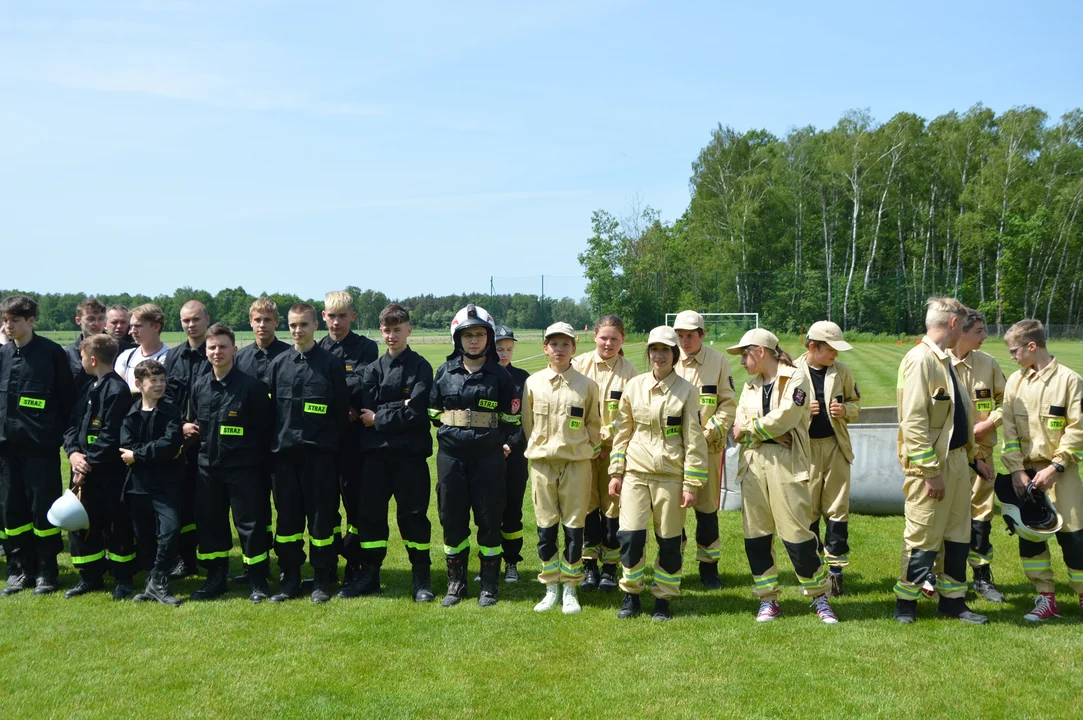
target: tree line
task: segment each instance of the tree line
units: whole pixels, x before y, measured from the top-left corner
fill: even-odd
[[[1078,325],[1083,314],[1083,137],[1083,111],[1075,108],[1053,123],[1040,108],[1016,107],[999,114],[979,104],[962,114],[953,111],[929,121],[910,113],[900,113],[880,125],[864,110],[847,111],[832,129],[796,128],[781,138],[761,129],[742,132],[720,124],[691,166],[689,205],[674,222],[663,222],[656,210],[636,204],[623,218],[601,209],[592,214],[592,236],[580,256],[594,313],[617,312],[640,331],[659,323],[665,313],[689,307],[713,312],[760,312],[762,324],[779,331],[797,331],[816,319],[831,318],[848,330],[909,334],[921,331],[926,296],[949,294],[984,312],[992,326],[1034,316],[1048,323]]]
[[[22,293],[35,298],[40,305],[36,328],[45,331],[78,330],[75,320],[77,306],[85,297],[94,296],[106,305],[124,305],[130,309],[143,303],[153,303],[162,309],[166,317],[165,331],[180,331],[179,312],[183,303],[193,299],[204,302],[213,321],[221,321],[236,330],[248,330],[248,307],[257,298],[240,287],[223,289],[214,294],[204,290],[184,286],[167,295],[150,296],[125,294],[51,293],[43,294],[19,290],[0,290],[0,297]],[[585,302],[566,298],[556,299],[527,294],[508,294],[492,295],[477,293],[437,296],[430,294],[404,298],[397,301],[410,310],[414,327],[447,330],[455,313],[470,302],[480,304],[499,321],[514,328],[533,329],[544,328],[555,320],[565,320],[580,328],[591,321],[589,309]],[[357,316],[356,327],[366,329],[377,329],[379,312],[391,301],[383,292],[351,286],[344,289],[351,295]],[[286,310],[296,302],[309,302],[320,312],[323,308],[323,299],[306,299],[287,293],[261,293],[277,303],[281,316],[279,330],[286,330]]]

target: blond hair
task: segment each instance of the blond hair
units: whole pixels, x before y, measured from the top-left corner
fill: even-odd
[[[164,329],[165,316],[162,310],[156,305],[148,303],[133,308],[131,312],[131,321],[142,320],[152,324],[157,324],[160,332]]]
[[[324,306],[324,310],[328,312],[339,311],[354,311],[353,300],[349,293],[342,291],[331,291],[325,297]]]
[[[258,313],[267,313],[273,315],[276,320],[279,318],[279,315],[276,302],[267,297],[261,297],[252,302],[249,311],[249,320],[254,315]]]
[[[934,297],[927,300],[927,308],[925,323],[927,329],[948,327],[952,318],[955,317],[964,322],[967,315],[967,309],[964,304],[955,298],[943,297]]]
[[[1006,344],[1011,345],[1018,341],[1020,345],[1034,342],[1037,347],[1042,348],[1046,348],[1046,335],[1043,323],[1035,319],[1025,319],[1012,324],[1005,333],[1003,338]]]

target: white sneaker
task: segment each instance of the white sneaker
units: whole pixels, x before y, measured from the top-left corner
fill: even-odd
[[[577,597],[577,588],[572,585],[564,585],[563,589],[562,612],[565,614],[575,614],[581,612],[581,607]]]
[[[545,595],[541,601],[534,606],[535,612],[546,612],[556,607],[559,601],[559,585],[556,584],[546,585],[546,590]]]

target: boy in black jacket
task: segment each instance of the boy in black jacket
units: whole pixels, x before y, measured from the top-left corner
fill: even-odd
[[[274,454],[273,494],[278,515],[274,547],[283,573],[279,592],[269,600],[276,603],[300,597],[300,567],[305,562],[304,535],[307,521],[309,537],[309,560],[315,571],[315,588],[311,596],[313,602],[324,603],[330,599],[332,573],[336,566],[341,544],[339,509],[338,454],[347,423],[350,400],[344,363],[316,344],[314,337],[317,325],[315,308],[306,303],[296,303],[286,315],[294,347],[275,358],[271,365],[269,386],[275,410],[275,423],[271,449]]]
[[[524,455],[526,440],[520,424],[504,446],[506,458],[506,502],[501,525],[502,551],[505,567],[505,582],[510,583],[518,582],[519,578],[517,564],[522,561],[523,533],[523,504],[528,476],[528,463]],[[503,324],[495,327],[495,343],[500,365],[508,371],[514,383],[515,393],[512,403],[512,414],[519,414],[528,372],[511,364],[513,358],[516,339],[512,330]]]
[[[357,533],[360,549],[361,570],[356,580],[343,586],[338,597],[352,597],[380,592],[380,568],[387,554],[389,501],[393,494],[396,500],[398,527],[412,565],[414,598],[417,603],[434,600],[430,576],[430,555],[431,525],[427,515],[431,488],[427,459],[433,452],[427,411],[433,371],[430,364],[407,345],[412,330],[407,310],[394,302],[381,311],[379,319],[381,333],[388,352],[365,368],[362,384],[361,421],[365,429],[361,436],[361,448],[365,455],[361,487],[360,518]]]
[[[36,335],[33,329],[38,309],[36,302],[24,294],[6,297],[0,304],[0,315],[10,342],[0,347],[0,517],[8,563],[8,582],[1,594],[11,595],[29,587],[33,577],[35,595],[48,594],[58,590],[57,556],[62,548],[61,531],[47,520],[47,511],[62,492],[59,451],[76,397],[74,381],[67,355],[61,346],[46,338]]]
[[[200,442],[197,460],[199,475],[195,497],[198,545],[197,559],[209,569],[206,583],[191,596],[193,600],[213,599],[227,592],[228,559],[231,548],[230,510],[241,541],[242,557],[251,586],[250,601],[258,603],[268,598],[269,541],[266,529],[271,520],[270,503],[262,477],[269,459],[272,412],[267,386],[233,366],[237,350],[233,330],[217,322],[206,335],[207,357],[213,373],[202,376],[194,384],[191,401],[195,422],[184,425],[185,434],[198,434]]]
[[[180,455],[183,439],[181,411],[163,399],[166,390],[167,376],[164,365],[155,360],[144,360],[134,368],[135,383],[142,399],[135,401],[122,423],[120,455],[128,469],[124,490],[129,513],[133,522],[139,559],[148,572],[145,590],[132,599],[137,602],[153,600],[173,606],[182,602],[171,594],[169,588],[169,571],[175,561],[180,529],[179,517],[184,473],[184,462]]]
[[[69,532],[69,545],[72,563],[80,575],[80,581],[63,595],[71,598],[104,588],[103,575],[108,565],[115,579],[114,600],[122,600],[132,595],[136,555],[131,519],[124,505],[122,491],[127,470],[119,454],[121,428],[133,401],[128,385],[112,368],[119,350],[117,342],[109,335],[97,334],[83,339],[80,350],[81,365],[88,379],[82,390],[65,437],[64,448],[71,463],[71,487],[79,490],[80,498],[90,518],[90,526],[88,530]]]

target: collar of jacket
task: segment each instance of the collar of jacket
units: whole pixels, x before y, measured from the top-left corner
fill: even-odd
[[[619,352],[617,353],[611,358],[607,360],[602,358],[596,348],[593,354],[593,360],[595,364],[602,365],[606,367],[610,370],[614,369],[616,364],[621,356]]]
[[[201,358],[206,358],[206,339],[198,347],[194,348],[186,341],[181,356],[190,357],[195,354]]]
[[[1054,374],[1059,364],[1054,357],[1053,357],[1048,365],[1040,371],[1032,369],[1029,370],[1027,377],[1028,380],[1039,379],[1044,382],[1047,382]]]
[[[927,346],[939,360],[943,361],[945,359],[949,357],[948,352],[942,349],[926,335],[922,338],[921,342]]]
[[[661,381],[655,380],[651,386],[651,390],[660,389],[664,392],[668,392],[679,376],[675,369],[671,369],[670,373],[664,378]],[[652,370],[652,381],[654,379]]]
[[[798,368],[779,363],[778,368],[778,373],[774,382],[777,385],[779,378],[785,377],[788,381],[798,370]],[[757,374],[745,383],[750,388],[760,388],[764,385],[762,376]],[[783,385],[787,384],[784,381]]]
[[[306,362],[308,356],[313,354],[322,349],[318,343],[314,343],[312,347],[308,351],[304,352],[297,351],[296,346],[295,345],[290,348],[294,353],[293,362]]]
[[[571,366],[563,373],[559,373],[555,371],[548,365],[536,373],[547,379],[552,384],[568,383],[568,376],[572,370]]]
[[[215,375],[214,377],[213,368],[211,373],[212,377],[212,381],[224,387],[229,385],[233,380],[236,372],[237,372],[235,363],[224,377],[219,380]]]
[[[681,353],[681,362],[689,365],[693,361],[703,364],[703,360],[707,346],[701,343],[700,349],[695,354],[685,354],[682,348]]]
[[[466,369],[463,361],[465,357],[460,353],[456,352],[454,357],[448,361],[450,365],[449,372],[460,372],[470,374],[470,372]],[[495,374],[496,370],[499,366],[499,363],[491,357],[487,356],[483,365],[477,372],[487,372],[491,374]]]
[[[964,365],[968,368],[972,368],[974,355],[977,350],[969,352],[965,358],[959,358],[955,353],[953,349],[947,351],[951,358],[952,366]]]
[[[387,359],[388,365],[391,366],[401,365],[412,351],[411,347],[408,344],[397,356],[391,357],[389,352],[385,352],[384,355]]]

